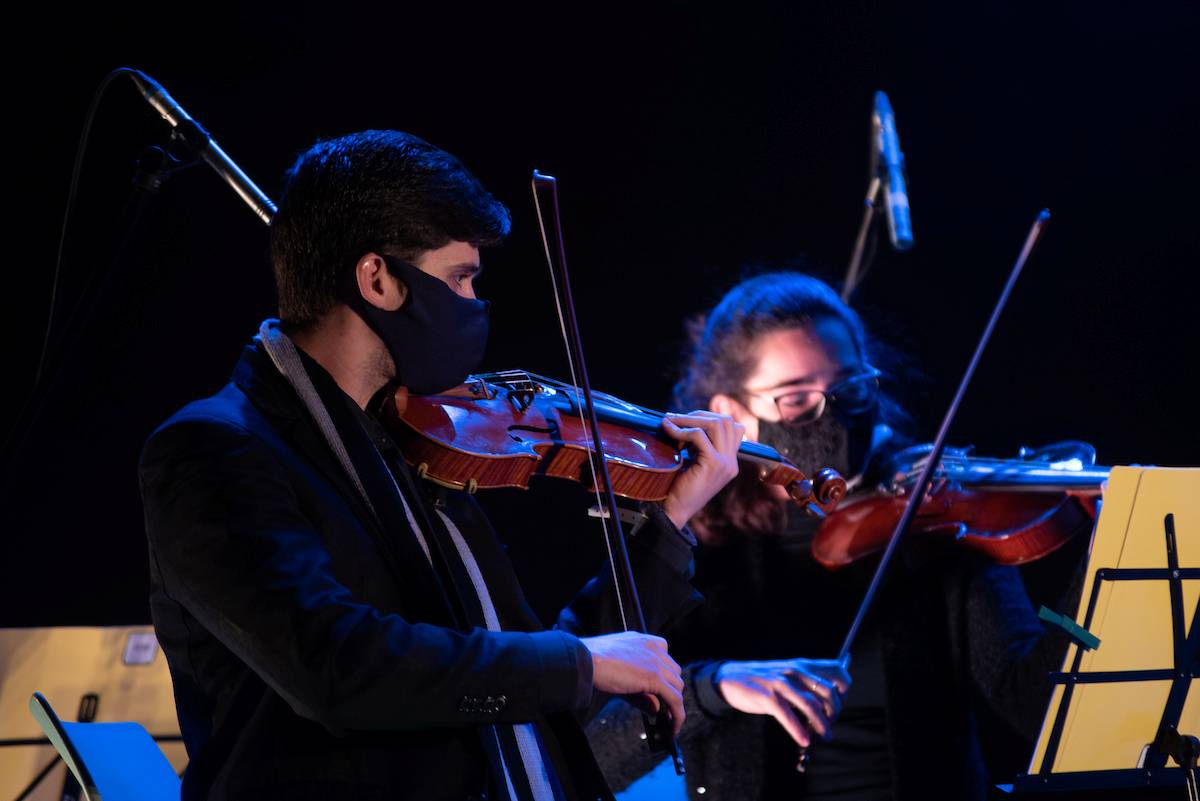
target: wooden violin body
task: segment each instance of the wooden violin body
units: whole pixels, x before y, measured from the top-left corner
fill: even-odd
[[[911,524],[910,534],[945,537],[982,553],[997,563],[1013,565],[1034,561],[1058,549],[1096,516],[1095,502],[1109,470],[1089,464],[1095,453],[1081,443],[1063,443],[1027,458],[1012,460],[985,459],[966,455],[966,451],[947,449],[938,470],[936,482],[917,508]],[[828,569],[837,569],[885,548],[908,501],[908,486],[912,475],[924,466],[922,458],[928,455],[928,446],[917,446],[901,452],[893,459],[892,478],[878,493],[846,503],[823,521],[813,543],[813,557]]]
[[[591,484],[588,456],[593,440],[579,413],[579,399],[573,388],[523,371],[483,375],[438,396],[413,396],[401,387],[389,398],[381,416],[409,462],[422,478],[467,491],[504,487],[526,488],[535,476],[569,479]],[[660,433],[663,415],[597,392],[594,399],[614,494],[635,500],[658,501],[665,499],[677,474],[688,462],[678,443]],[[786,487],[795,501],[818,515],[832,510],[845,494],[845,481],[830,469],[811,479],[771,448],[744,442],[738,458],[763,480]]]

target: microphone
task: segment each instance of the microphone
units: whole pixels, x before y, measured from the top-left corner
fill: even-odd
[[[277,210],[274,204],[224,152],[211,137],[166,91],[158,82],[138,70],[130,70],[130,76],[144,97],[172,127],[185,144],[202,160],[215,170],[263,221],[269,224]]]
[[[892,246],[898,251],[906,251],[913,246],[913,238],[909,204],[905,186],[904,159],[900,148],[894,115],[887,95],[882,91],[876,91],[872,121],[875,152],[873,156],[881,161],[885,205],[889,236]]]

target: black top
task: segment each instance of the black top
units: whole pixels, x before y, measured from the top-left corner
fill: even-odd
[[[869,617],[860,631],[853,650],[852,681],[830,741],[814,744],[805,773],[796,772],[797,746],[780,726],[767,729],[765,787],[767,798],[843,799],[847,801],[874,801],[891,798],[892,777],[888,739],[881,631],[875,617]],[[771,589],[770,618],[762,623],[785,632],[798,621],[809,622],[806,636],[814,649],[805,656],[835,659],[871,577],[870,565],[854,564],[839,572],[827,572],[811,558],[811,545],[820,521],[795,509],[789,511],[786,528],[776,541],[767,542],[767,586]],[[814,621],[813,610],[822,610],[818,621]]]
[[[708,603],[665,634],[677,659],[685,664],[685,703],[688,715],[680,740],[687,764],[687,791],[693,800],[810,798],[922,800],[932,798],[983,799],[988,782],[974,722],[981,704],[1032,741],[1049,697],[1048,672],[1059,668],[1067,641],[1061,631],[1045,629],[1037,618],[1017,569],[993,564],[930,538],[910,538],[901,548],[852,653],[852,687],[832,742],[813,746],[807,777],[795,773],[797,749],[773,718],[734,712],[714,687],[711,680],[721,661],[836,656],[878,559],[864,560],[830,574],[808,555],[814,523],[793,517],[782,536],[729,536],[725,545],[698,549],[696,583]],[[624,705],[611,704],[587,726],[599,762],[615,788],[622,789],[654,766],[632,743],[638,734]],[[1083,572],[1077,571],[1075,584],[1063,593],[1075,602]]]

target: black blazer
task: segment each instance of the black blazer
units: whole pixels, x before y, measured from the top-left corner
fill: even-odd
[[[483,795],[488,782],[478,723],[534,721],[569,797],[610,798],[578,723],[590,699],[590,655],[574,634],[615,630],[615,609],[605,572],[586,587],[562,616],[557,631],[540,631],[501,546],[474,500],[462,492],[443,492],[441,504],[467,541],[481,568],[505,632],[459,629],[442,585],[408,525],[382,461],[358,467],[375,513],[364,504],[294,391],[257,344],[247,347],[230,383],[214,396],[188,405],[152,434],[143,452],[140,471],[149,545],[152,616],[172,674],[179,719],[191,761],[183,782],[183,799],[257,798],[458,799]],[[652,631],[670,623],[699,600],[690,584],[690,548],[656,506],[648,524],[630,548]],[[333,380],[310,361],[314,382]]]

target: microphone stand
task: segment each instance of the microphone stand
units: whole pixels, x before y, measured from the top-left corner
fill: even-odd
[[[874,247],[867,255],[866,248],[869,233],[879,210],[877,205],[882,193],[888,209],[889,234],[892,246],[901,252],[912,247],[911,223],[908,218],[907,199],[904,191],[903,158],[896,133],[894,116],[887,95],[882,91],[876,91],[873,115],[868,175],[871,176],[864,203],[864,211],[841,293],[841,299],[846,305],[875,257]],[[902,205],[891,194],[897,189]],[[897,221],[903,216],[903,223]]]
[[[120,266],[127,263],[130,250],[139,237],[146,211],[172,175],[199,162],[180,160],[163,147],[152,145],[146,147],[134,163],[134,171],[130,181],[131,192],[125,203],[122,214],[121,234],[106,268],[92,271],[84,280],[76,297],[65,315],[52,308],[47,319],[48,332],[32,387],[14,418],[0,449],[0,494],[7,492],[16,476],[17,458],[38,421],[61,370],[82,334],[98,313],[102,305],[95,302],[112,291],[111,283]],[[56,337],[50,338],[56,318],[61,320],[61,329]],[[55,274],[55,284],[60,280],[60,275]]]
[[[877,201],[882,187],[882,180],[878,170],[878,158],[872,158],[875,165],[872,176],[864,201],[864,209],[842,290],[841,299],[844,303],[849,304],[851,295],[861,280],[860,272],[864,276],[870,262],[863,268],[864,256],[868,236],[878,213]],[[872,258],[875,252],[872,248]]]
[[[75,162],[53,282],[53,291],[43,347],[31,388],[0,444],[0,494],[6,492],[16,467],[16,458],[42,410],[63,360],[95,311],[91,302],[107,280],[125,260],[128,249],[136,238],[140,222],[149,203],[172,174],[204,162],[214,169],[264,223],[269,223],[276,211],[275,205],[224,152],[199,124],[151,77],[136,69],[121,67],[108,74],[94,96],[85,123]],[[58,337],[52,337],[56,318],[57,295],[67,231],[73,210],[82,163],[93,119],[100,101],[111,82],[122,74],[130,77],[141,94],[172,128],[168,147],[148,146],[138,159],[132,182],[134,190],[126,209],[123,232],[107,271],[90,276],[77,297]],[[171,152],[172,145],[187,152],[184,159]]]

